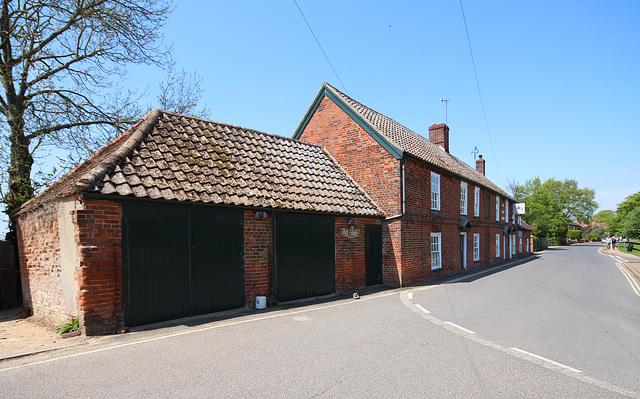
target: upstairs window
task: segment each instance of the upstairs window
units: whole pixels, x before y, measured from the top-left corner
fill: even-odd
[[[507,201],[505,201],[505,223],[508,224],[509,222],[509,202]]]
[[[431,175],[431,210],[440,210],[440,175],[432,172]]]
[[[480,215],[480,189],[479,187],[475,187],[474,196],[474,215],[475,217],[479,217]]]
[[[461,215],[467,215],[467,200],[468,184],[465,182],[461,182],[460,191],[460,211]]]
[[[500,199],[497,195],[496,198],[496,221],[500,221]]]

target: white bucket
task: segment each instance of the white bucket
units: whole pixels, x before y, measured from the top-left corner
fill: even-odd
[[[256,299],[255,308],[258,309],[265,309],[266,307],[266,296],[257,296]]]

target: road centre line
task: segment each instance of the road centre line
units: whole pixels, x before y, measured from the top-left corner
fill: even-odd
[[[428,314],[432,313],[420,305],[419,304],[415,304],[415,306],[423,312],[427,314]],[[408,298],[411,299],[412,299],[412,295]]]
[[[444,322],[431,314],[430,312],[418,304],[414,304],[408,297],[408,293],[404,292],[399,296],[403,304],[410,309],[419,314],[425,319],[434,324],[442,327],[462,337],[498,351],[545,368],[555,372],[561,374],[577,379],[581,381],[618,394],[633,398],[640,399],[640,393],[617,386],[602,380],[587,376],[581,371],[551,360],[517,348],[507,348],[488,340],[479,337],[474,333],[463,333],[462,330],[470,331],[447,321]],[[456,326],[459,328],[450,328]]]
[[[583,372],[565,365],[546,358],[517,348],[510,348],[510,350],[516,352],[525,356],[528,356],[549,364],[559,367],[570,372],[578,374],[582,374]]]
[[[472,331],[458,325],[454,323],[449,321],[442,322],[444,323],[442,324],[447,325],[460,330],[468,334],[476,334],[476,333]]]

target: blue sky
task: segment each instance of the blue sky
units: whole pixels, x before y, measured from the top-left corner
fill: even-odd
[[[576,179],[580,187],[594,188],[601,209],[614,209],[625,197],[640,190],[640,101],[640,1],[544,1],[528,2],[463,0],[464,11],[486,114],[484,118],[459,1],[324,1],[298,0],[298,4],[339,76],[335,75],[293,1],[179,1],[165,28],[165,42],[173,45],[177,66],[202,75],[203,103],[208,106],[213,120],[290,137],[325,80],[360,102],[427,136],[429,124],[445,122],[445,104],[439,100],[447,98],[451,153],[471,165],[475,165],[472,151],[476,146],[487,162],[486,176],[505,189],[510,179],[520,183],[532,178]],[[132,69],[129,87],[148,87],[152,93],[164,76],[162,71],[146,68]]]

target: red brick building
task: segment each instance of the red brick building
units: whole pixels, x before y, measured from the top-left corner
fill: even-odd
[[[155,110],[118,138],[15,212],[24,300],[36,316],[56,326],[77,317],[85,334],[112,333],[120,327],[251,305],[257,296],[266,296],[272,302],[353,290],[382,282],[381,245],[382,211],[320,146],[226,124]]]
[[[383,233],[383,261],[384,283],[396,286],[410,285],[422,279],[439,277],[483,265],[499,263],[512,258],[529,254],[530,230],[522,226],[515,212],[513,198],[485,177],[485,160],[480,156],[474,169],[449,153],[449,129],[444,123],[430,126],[428,139],[356,101],[325,82],[293,135],[295,139],[323,146],[359,185],[365,190],[384,212]]]

